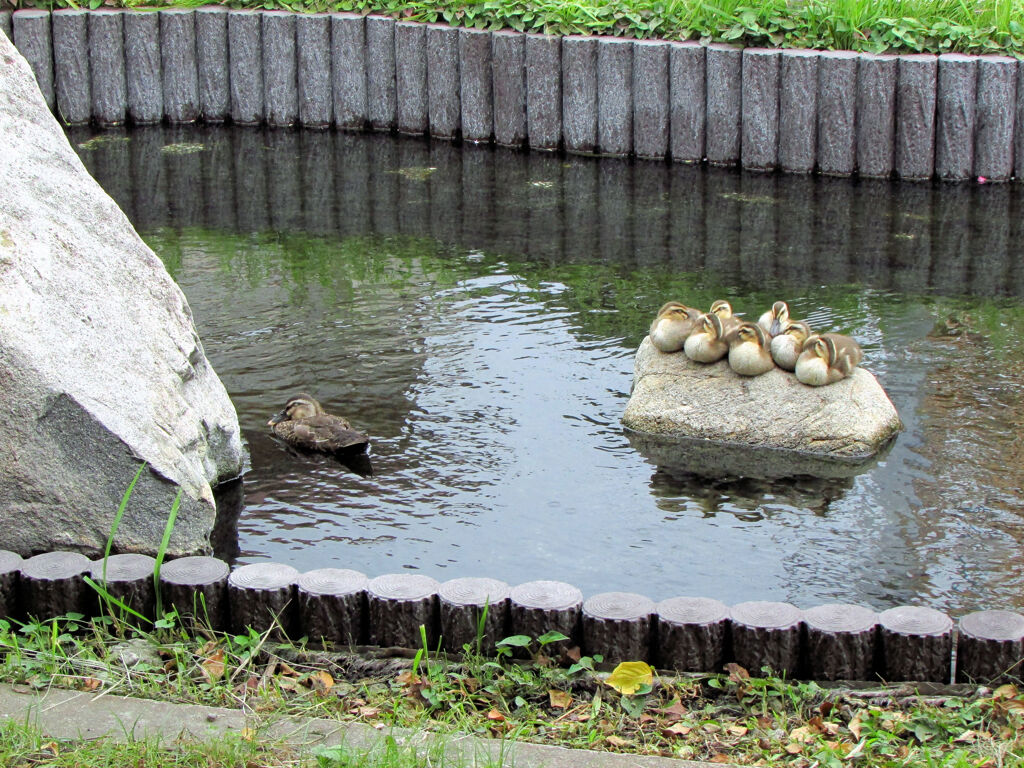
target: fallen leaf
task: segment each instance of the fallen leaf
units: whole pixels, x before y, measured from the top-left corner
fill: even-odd
[[[742,682],[750,679],[750,674],[745,668],[733,662],[731,662],[726,664],[724,668],[729,674],[730,681],[735,682]]]
[[[572,702],[572,697],[571,693],[554,689],[548,690],[550,705],[553,708],[564,709],[568,709]]]
[[[59,747],[57,743],[52,741],[40,745],[39,750],[42,751],[46,751],[50,752],[54,756],[59,756]]]
[[[252,741],[256,739],[257,734],[256,730],[247,727],[243,727],[239,733],[240,738],[247,741]]]
[[[615,735],[610,735],[605,737],[605,741],[612,746],[621,747],[627,746],[629,742],[627,740]]]
[[[643,686],[653,684],[653,668],[645,662],[639,661],[620,663],[606,680],[606,684],[625,695],[631,695],[637,692]]]
[[[493,708],[488,711],[487,715],[487,719],[493,721],[501,722],[506,720],[506,718],[501,712],[494,708]]]
[[[421,678],[410,670],[406,670],[396,676],[396,682],[402,685],[417,684],[421,683]]]
[[[373,718],[380,714],[380,708],[372,706],[361,706],[356,709],[358,715],[365,718]]]
[[[701,726],[702,730],[708,733],[717,733],[721,732],[722,728],[718,724],[709,722],[704,724]]]
[[[731,757],[723,753],[716,753],[710,757],[710,763],[716,763],[720,764],[725,763],[731,763]]]
[[[998,687],[993,691],[992,696],[993,700],[1006,699],[1012,699],[1018,695],[1018,689],[1013,684],[1005,684]]]
[[[688,734],[692,731],[692,727],[684,725],[680,723],[675,723],[662,729],[662,733],[667,736],[673,737],[674,736],[684,736]]]
[[[101,687],[102,681],[94,677],[87,677],[80,681],[80,689],[87,691],[94,691]]]
[[[978,734],[975,730],[966,730],[954,739],[954,742],[967,743],[977,742]]]
[[[204,678],[210,683],[216,682],[223,678],[225,672],[224,655],[223,649],[217,649],[202,661],[200,665],[200,671]]]
[[[579,646],[573,646],[565,650],[564,654],[567,658],[569,660],[573,662],[579,662],[582,657],[581,650]]]
[[[792,743],[787,744],[785,748],[786,752],[793,755],[800,754],[803,749],[803,745],[790,742]]]
[[[671,719],[680,719],[688,714],[688,711],[677,696],[668,706],[657,710],[661,713]]]
[[[749,729],[747,727],[736,724],[733,724],[727,727],[727,732],[734,736],[742,736],[747,733]]]
[[[334,685],[334,678],[325,670],[319,670],[310,674],[309,679],[315,692],[322,695],[328,693]]]
[[[815,733],[813,728],[809,726],[801,726],[790,731],[789,738],[792,742],[801,743],[807,743],[813,741],[815,737]]]
[[[848,729],[855,738],[860,739],[862,730],[861,717],[863,710],[861,710],[852,718],[848,725]]]

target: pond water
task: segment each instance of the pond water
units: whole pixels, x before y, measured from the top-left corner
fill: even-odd
[[[486,575],[515,583],[540,578],[567,580],[589,594],[610,590],[637,591],[654,599],[697,594],[733,603],[751,599],[789,600],[802,607],[840,599],[882,608],[911,601],[954,611],[1024,606],[1024,198],[1012,186],[938,186],[767,176],[653,163],[522,153],[388,136],[209,128],[153,129],[123,133],[70,133],[84,161],[163,260],[190,302],[208,355],[235,403],[251,456],[233,558],[242,563],[268,558],[300,568],[349,567],[374,575],[411,569],[441,579]],[[855,336],[865,349],[865,363],[889,393],[906,427],[886,455],[851,478],[768,480],[692,472],[685,463],[660,467],[631,446],[619,423],[631,387],[633,355],[657,308],[668,298],[703,307],[723,296],[751,315],[784,298],[796,317]],[[372,436],[370,477],[329,460],[292,456],[269,437],[266,420],[298,391],[308,391]]]

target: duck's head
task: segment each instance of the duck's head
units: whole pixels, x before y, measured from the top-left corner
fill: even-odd
[[[813,356],[822,360],[828,365],[832,364],[836,357],[836,348],[833,340],[825,337],[814,334],[805,339],[802,349],[802,355],[810,351]]]
[[[733,343],[753,343],[763,349],[767,348],[769,341],[764,331],[757,323],[743,322],[732,332],[730,340]]]
[[[680,302],[670,301],[659,310],[658,317],[676,320],[683,320],[692,319],[700,314],[698,311]]]
[[[789,309],[787,303],[783,301],[775,301],[769,313],[770,317],[769,334],[773,336],[778,335],[789,321]]]
[[[733,310],[731,304],[725,300],[717,300],[711,305],[710,314],[721,318],[728,318],[733,316]]]
[[[782,327],[781,335],[791,336],[799,350],[808,338],[812,335],[812,331],[807,323],[803,321],[789,321]]]
[[[713,313],[708,313],[702,316],[701,321],[700,332],[707,335],[711,339],[725,339],[725,332],[721,317]]]
[[[325,413],[317,400],[305,393],[300,393],[287,401],[283,409],[268,422],[268,426],[273,426],[281,422],[316,416]]]

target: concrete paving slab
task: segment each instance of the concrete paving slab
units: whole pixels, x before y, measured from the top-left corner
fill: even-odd
[[[601,752],[466,736],[441,736],[422,730],[375,727],[359,723],[345,723],[328,719],[282,717],[269,720],[265,714],[248,714],[239,710],[153,701],[110,694],[57,689],[37,691],[24,686],[0,685],[0,718],[36,725],[48,738],[67,740],[106,738],[119,742],[156,737],[169,742],[183,737],[195,740],[215,739],[229,733],[239,734],[246,728],[260,732],[269,740],[282,740],[302,750],[342,744],[358,752],[370,751],[390,735],[400,745],[424,752],[443,747],[446,764],[479,765],[487,761],[518,768],[709,768],[712,764],[670,758]]]

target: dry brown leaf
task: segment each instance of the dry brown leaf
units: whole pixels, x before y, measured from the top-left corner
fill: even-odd
[[[299,677],[300,675],[297,671],[285,662],[281,661],[277,661],[277,671],[280,675],[292,677]]]
[[[750,730],[746,727],[738,724],[733,724],[727,727],[727,732],[731,735],[739,737],[744,735]]]
[[[39,750],[44,751],[50,752],[54,756],[59,756],[59,747],[56,741],[51,741],[40,745]]]
[[[605,737],[605,741],[609,744],[613,746],[619,747],[623,747],[629,744],[628,740],[615,735],[609,735]]]
[[[721,732],[722,728],[718,724],[714,723],[706,723],[701,726],[702,730],[708,733],[717,733]]]
[[[998,687],[993,691],[992,696],[993,700],[1008,699],[1012,699],[1018,695],[1018,689],[1013,684],[1005,684]]]
[[[506,720],[506,718],[501,712],[494,708],[493,708],[488,711],[487,715],[487,719],[493,721],[498,722],[502,722]]]
[[[396,682],[402,685],[417,684],[421,683],[421,678],[410,670],[405,670],[396,676]]]
[[[565,651],[565,656],[570,660],[574,662],[579,662],[582,657],[581,650],[579,646],[572,646]]]
[[[204,678],[210,683],[216,682],[223,678],[225,672],[224,655],[224,650],[219,648],[215,650],[200,663],[200,671]]]
[[[658,711],[670,719],[680,719],[688,714],[688,711],[677,696],[668,706],[662,708]]]
[[[710,763],[716,763],[720,764],[725,763],[729,763],[733,760],[729,756],[723,753],[716,753],[710,757]]]
[[[310,674],[309,679],[314,691],[319,694],[323,695],[328,693],[334,685],[334,680],[330,673],[325,670],[318,670]]]
[[[254,741],[257,736],[256,730],[247,727],[243,727],[239,733],[240,738],[247,741]]]
[[[863,710],[860,710],[851,720],[848,725],[848,728],[853,736],[858,739],[860,739],[862,727],[860,718]]]
[[[366,718],[373,718],[380,714],[380,708],[372,706],[360,706],[355,710],[359,716]]]
[[[726,664],[724,668],[729,674],[730,681],[735,682],[742,682],[750,679],[750,674],[745,668],[733,662],[731,662]]]
[[[814,740],[815,736],[815,730],[810,726],[801,726],[790,731],[789,738],[792,742],[801,743],[808,743]]]
[[[668,737],[683,736],[687,735],[692,731],[692,727],[684,725],[680,723],[675,723],[662,729],[662,733]]]
[[[791,743],[787,744],[785,748],[786,752],[793,755],[800,754],[803,750],[803,744]]]
[[[549,695],[550,706],[553,708],[562,709],[568,709],[572,702],[572,697],[571,693],[564,691],[560,691],[556,689],[551,689],[548,691]]]
[[[101,687],[102,681],[94,677],[87,677],[82,679],[79,686],[81,690],[88,691],[94,691]]]
[[[967,743],[977,742],[978,734],[975,730],[966,730],[954,739],[954,742]]]

